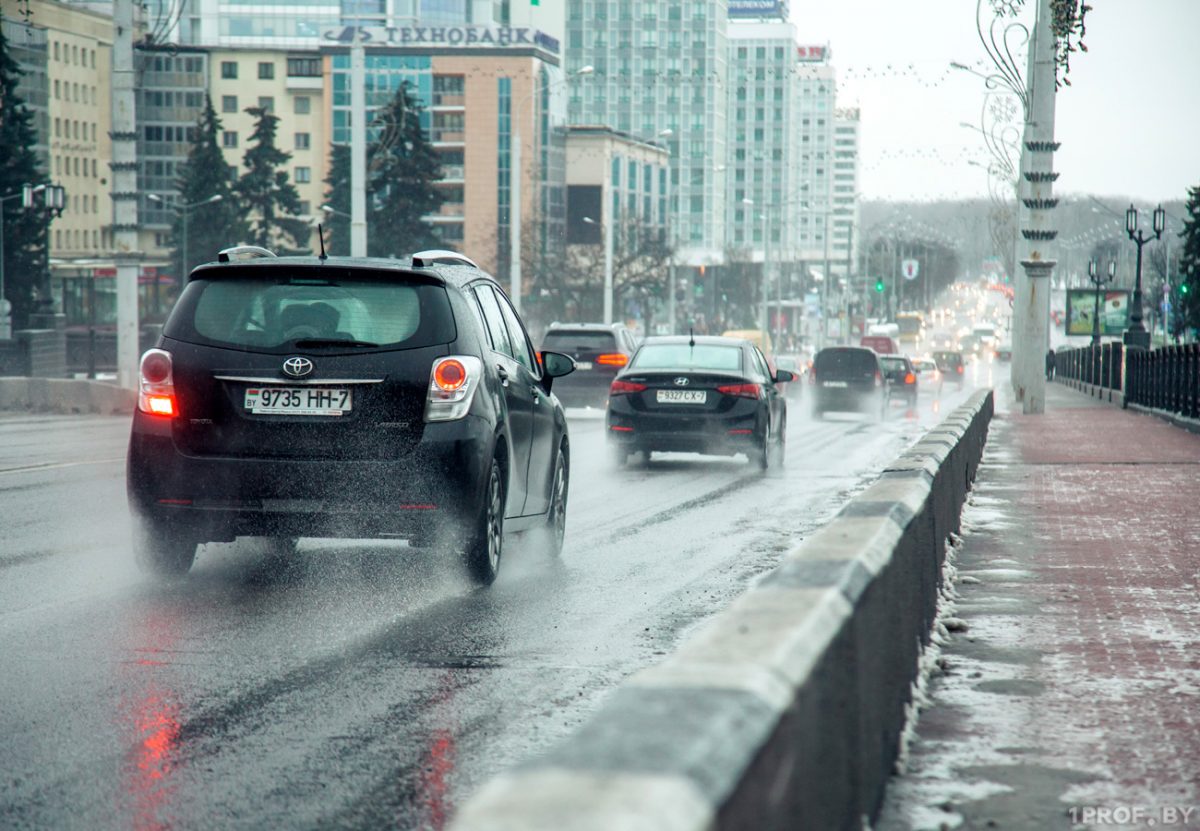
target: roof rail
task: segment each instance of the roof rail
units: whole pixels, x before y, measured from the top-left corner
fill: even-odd
[[[462,265],[478,269],[478,265],[466,255],[447,249],[431,249],[415,253],[412,257],[412,268],[426,267],[437,264],[446,265]]]
[[[271,251],[262,247],[250,245],[240,245],[221,250],[218,254],[218,262],[224,263],[229,261],[235,257],[241,257],[241,255],[251,255],[246,258],[274,258],[277,256]]]

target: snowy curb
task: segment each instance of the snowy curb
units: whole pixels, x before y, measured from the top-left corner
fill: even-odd
[[[135,393],[114,384],[88,380],[20,377],[1,377],[0,382],[0,411],[46,412],[61,414],[95,413],[104,414],[132,414],[135,403]]]
[[[862,826],[877,814],[888,780],[903,746],[902,735],[921,688],[921,660],[934,660],[935,620],[949,598],[942,584],[947,547],[979,465],[993,409],[993,394],[981,391],[885,469],[879,479],[844,507],[832,521],[788,552],[780,566],[707,623],[660,664],[636,674],[615,691],[590,721],[543,757],[494,778],[463,806],[452,826],[456,831],[571,829],[849,828]]]

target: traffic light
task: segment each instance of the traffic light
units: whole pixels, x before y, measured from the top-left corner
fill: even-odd
[[[883,278],[877,278],[875,285],[875,291],[879,293],[884,292],[885,288],[885,284]]]
[[[1186,295],[1190,292],[1190,287],[1187,282],[1183,282],[1180,286],[1180,295]]]

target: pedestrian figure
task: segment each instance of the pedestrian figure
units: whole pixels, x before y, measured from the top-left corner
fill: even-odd
[[[1047,381],[1053,381],[1055,372],[1055,353],[1052,348],[1047,351],[1045,362],[1045,372]]]

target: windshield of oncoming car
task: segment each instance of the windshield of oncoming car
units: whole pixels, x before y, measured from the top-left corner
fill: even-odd
[[[642,369],[699,369],[719,371],[740,371],[742,367],[741,347],[705,344],[690,346],[686,343],[678,344],[651,344],[643,346],[636,354],[631,364],[631,368]]]
[[[164,333],[181,340],[194,340],[244,348],[271,350],[310,340],[324,346],[336,346],[337,341],[390,348],[410,348],[451,341],[456,336],[445,287],[397,280],[357,279],[323,279],[291,276],[269,279],[257,276],[232,276],[219,279],[197,279],[188,286]]]

